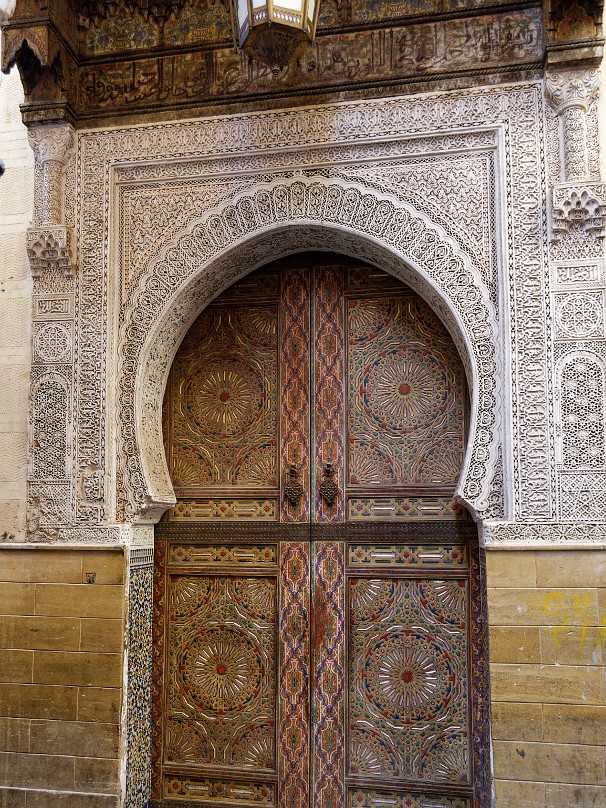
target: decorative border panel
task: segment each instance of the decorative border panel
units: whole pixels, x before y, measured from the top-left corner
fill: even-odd
[[[345,603],[344,544],[339,542],[320,542],[315,545],[313,564],[313,592],[314,604],[313,627],[313,659],[312,663],[313,693],[312,731],[314,739],[312,769],[314,804],[321,808],[341,808],[345,801],[344,773],[345,769],[345,741],[344,737],[345,717]]]
[[[310,640],[310,548],[308,543],[298,542],[284,542],[281,547],[281,583],[282,597],[280,623],[280,639],[282,647],[281,673],[279,677],[281,710],[278,734],[281,766],[279,781],[279,808],[309,808],[309,786],[308,777],[310,762],[310,679],[309,662]]]
[[[343,445],[345,388],[343,358],[344,354],[343,307],[343,273],[339,267],[321,266],[316,269],[315,318],[313,333],[316,341],[316,354],[314,358],[314,387],[316,428],[314,436],[315,446],[312,470],[316,522],[343,522],[345,509],[343,498],[344,482],[344,449]],[[326,463],[331,463],[334,471],[334,480],[339,490],[332,507],[327,506],[319,491]]]

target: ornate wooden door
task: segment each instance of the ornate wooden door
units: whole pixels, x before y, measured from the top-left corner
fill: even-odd
[[[301,255],[248,275],[205,310],[192,327],[174,360],[165,401],[166,450],[178,500],[156,532],[152,805],[274,806],[282,808],[471,808],[485,801],[483,623],[477,538],[465,512],[451,499],[463,457],[467,412],[464,372],[453,343],[439,320],[416,294],[377,269],[333,255]]]

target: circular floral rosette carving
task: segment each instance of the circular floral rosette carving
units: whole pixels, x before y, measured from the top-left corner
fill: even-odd
[[[361,661],[361,668],[358,674],[359,687],[366,697],[369,712],[384,720],[405,724],[436,719],[448,712],[452,700],[458,692],[455,681],[458,674],[458,667],[450,650],[436,638],[421,630],[398,628],[375,637],[370,641]]]
[[[211,586],[208,578],[200,577],[172,576],[169,595],[171,615],[177,618],[182,617],[188,617],[199,611],[201,616],[205,611],[203,607],[209,604],[211,599]]]
[[[468,738],[465,729],[461,727],[452,727],[428,738],[420,751],[419,759],[420,775],[425,779],[446,782],[463,783],[469,780]]]
[[[237,767],[272,770],[275,766],[275,728],[273,722],[269,721],[249,723],[235,733],[230,744],[231,764]]]
[[[165,752],[167,760],[174,762],[191,763],[205,762],[212,759],[209,742],[204,727],[198,723],[187,720],[180,720],[172,719],[167,723]]]
[[[197,708],[205,715],[222,716],[238,716],[242,710],[251,708],[261,692],[262,680],[265,674],[261,650],[256,642],[245,632],[233,626],[217,625],[197,632],[183,651],[178,662],[178,669],[184,690],[190,694]]]
[[[349,338],[353,343],[362,342],[376,338],[389,329],[393,321],[394,316],[397,309],[392,300],[386,300],[366,301],[362,307],[357,300],[349,300],[348,305],[348,316]]]
[[[362,397],[367,409],[379,428],[394,433],[406,433],[424,430],[443,417],[452,397],[451,385],[446,368],[439,359],[423,349],[414,347],[399,347],[384,352],[366,366],[362,379]]]
[[[184,393],[184,415],[197,435],[215,440],[249,432],[262,413],[265,390],[262,377],[250,366],[241,361],[221,359],[207,360],[196,368],[186,385]]]

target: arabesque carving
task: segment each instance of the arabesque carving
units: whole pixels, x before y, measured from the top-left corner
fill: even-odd
[[[147,519],[157,518],[173,495],[166,485],[159,500],[146,498],[149,483],[159,493],[157,470],[165,468],[157,414],[175,333],[183,333],[194,314],[179,293],[173,300],[173,320],[158,322],[156,304],[164,304],[194,268],[190,251],[170,253],[165,273],[150,277],[150,261],[156,261],[164,228],[147,230],[145,259],[131,281],[124,307],[109,297],[103,271],[110,205],[120,209],[111,177],[143,186],[150,178],[169,190],[173,176],[181,187],[209,188],[208,197],[217,193],[204,179],[205,167],[216,161],[223,179],[238,171],[238,191],[258,186],[258,177],[289,174],[289,165],[319,165],[325,178],[338,166],[355,166],[362,149],[395,148],[424,156],[428,175],[432,173],[432,155],[442,148],[481,148],[488,138],[505,154],[502,203],[510,210],[505,233],[508,265],[500,268],[498,282],[510,297],[511,330],[481,357],[482,370],[495,375],[502,348],[512,356],[511,411],[512,452],[504,456],[506,507],[522,519],[556,518],[556,468],[552,441],[553,403],[549,334],[545,294],[549,279],[542,252],[545,234],[542,216],[542,87],[535,83],[402,99],[350,103],[232,117],[227,115],[195,122],[83,133],[80,137],[79,282],[79,337],[76,359],[78,395],[75,457],[77,468],[96,468],[94,499],[78,504],[77,519],[87,523],[114,517],[105,472],[107,437],[114,446],[110,422],[95,402],[103,399],[107,372],[106,313],[119,304],[124,322],[120,379],[111,385],[124,390],[116,413],[129,448],[129,468],[117,468],[119,500],[141,503],[134,509]],[[464,338],[440,290],[440,277],[425,277],[406,268],[406,261],[379,245],[383,235],[371,233],[364,239],[319,219],[312,221],[294,207],[274,232],[273,244],[286,251],[326,247],[326,227],[339,236],[333,246],[381,266],[415,286],[449,327],[465,360],[481,333],[474,325]],[[215,258],[206,265],[203,284],[182,291],[196,310],[240,276],[239,260],[249,269],[277,257],[259,219],[256,234],[242,229],[239,241],[220,241],[223,224],[216,217],[208,234]],[[471,461],[466,473],[470,497],[481,493],[487,466]],[[457,295],[477,295],[478,283],[462,276]],[[215,198],[230,199],[230,190],[224,181]],[[486,428],[498,432],[488,404]],[[417,195],[429,220],[435,208]],[[136,389],[140,391],[139,421],[134,418]],[[139,326],[133,316],[135,300],[143,315]],[[237,224],[246,206],[243,200],[234,213]],[[475,141],[475,126],[490,134]],[[164,208],[168,194],[158,197],[157,207]],[[151,223],[157,215],[152,201],[149,208]],[[449,272],[449,281],[456,284],[460,274]],[[142,453],[145,457],[145,473],[138,464]],[[155,341],[144,344],[154,327]],[[191,204],[186,195],[183,201],[191,215]],[[482,383],[477,394],[484,401]],[[204,261],[198,253],[196,267]],[[85,350],[86,362],[78,361]]]
[[[553,205],[552,238],[557,241],[570,232],[572,226],[579,226],[587,232],[601,240],[606,234],[606,185],[601,183],[588,183],[573,185],[557,185],[553,191],[552,201]]]
[[[74,150],[75,138],[72,128],[66,125],[55,126],[33,127],[28,130],[29,141],[34,153],[39,170],[36,190],[39,198],[39,212],[33,227],[29,228],[27,234],[27,248],[32,274],[37,277],[54,269],[69,277],[74,273],[74,242],[72,230],[64,225],[64,170]]]
[[[192,222],[171,244],[166,246],[132,295],[125,315],[121,343],[122,457],[131,459],[123,471],[130,481],[129,510],[140,518],[150,518],[150,508],[164,509],[174,498],[160,446],[159,411],[165,376],[172,358],[171,340],[176,339],[191,316],[219,291],[247,270],[305,246],[312,249],[326,243],[326,227],[331,229],[331,247],[348,255],[357,256],[387,270],[409,283],[436,307],[465,355],[477,411],[465,468],[459,484],[459,493],[479,514],[489,494],[490,468],[497,458],[498,432],[496,318],[487,289],[474,265],[442,231],[408,205],[358,184],[329,181],[320,176],[295,176],[240,194],[203,218]],[[134,358],[143,350],[156,367]],[[139,365],[138,375],[125,371]],[[126,407],[128,399],[140,403]]]
[[[546,97],[559,117],[563,155],[560,178],[562,182],[553,188],[552,239],[557,240],[569,232],[571,225],[577,225],[600,240],[605,234],[606,196],[606,186],[590,179],[590,145],[588,135],[587,119],[589,108],[596,99],[600,83],[600,71],[596,69],[578,69],[548,73],[545,80]]]

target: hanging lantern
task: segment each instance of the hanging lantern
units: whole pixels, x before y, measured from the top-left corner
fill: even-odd
[[[281,0],[277,3],[273,0],[232,0],[235,4],[232,21],[238,33],[239,45],[246,54],[270,66],[274,74],[281,72],[289,63],[303,54],[315,36],[319,6],[319,0]]]

